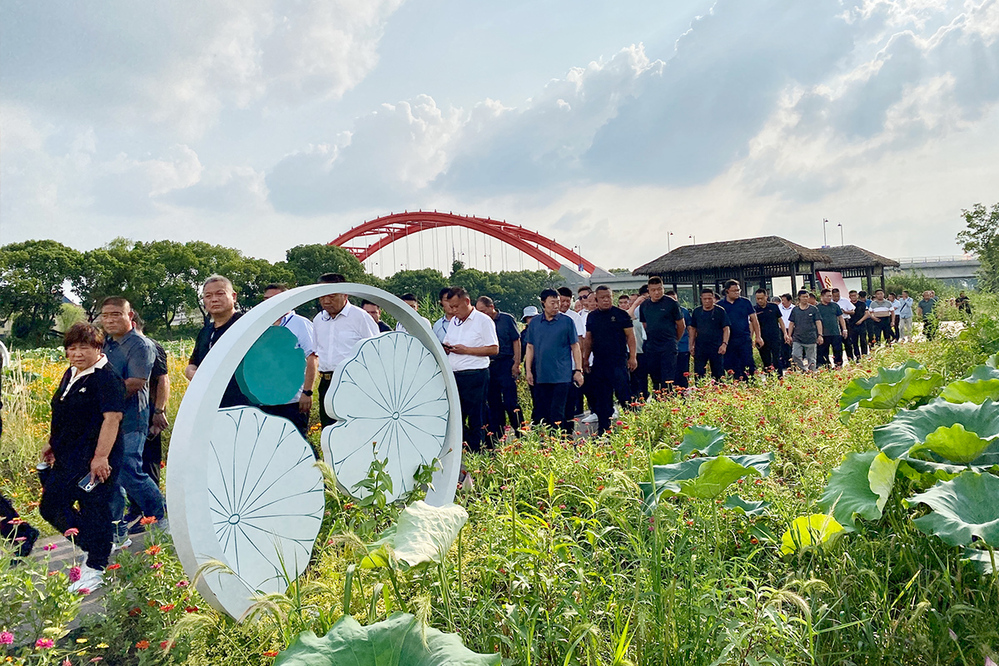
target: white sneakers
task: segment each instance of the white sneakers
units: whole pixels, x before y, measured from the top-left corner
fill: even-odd
[[[116,535],[113,539],[111,549],[111,553],[128,548],[132,543],[131,538],[126,534],[124,535]]]
[[[84,589],[92,591],[102,586],[103,582],[103,576],[104,572],[102,570],[94,569],[84,564],[81,568],[81,573],[80,578],[69,586],[69,591],[76,592]]]

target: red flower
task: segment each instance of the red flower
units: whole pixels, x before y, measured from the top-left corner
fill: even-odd
[[[200,609],[199,608],[195,606],[189,606],[185,607],[185,612],[190,613],[196,612]]]
[[[151,516],[146,518],[145,516],[140,519],[140,525],[146,526],[158,522],[156,518]]]
[[[161,547],[158,545],[154,545],[144,550],[145,554],[149,555],[153,555],[157,554],[161,552]]]
[[[174,609],[176,605],[172,604],[168,604],[166,605],[160,606],[159,610],[162,612],[168,612]]]
[[[110,570],[116,570],[121,568],[121,566],[119,563],[115,563],[110,565],[105,569]]]
[[[162,640],[159,645],[162,650],[167,651],[172,648],[173,644],[173,642],[168,640]]]
[[[278,651],[274,650],[270,650],[262,653],[262,656],[269,657],[275,657],[278,655]]]
[[[150,644],[148,640],[143,639],[139,641],[135,644],[136,649],[144,650],[149,648]]]

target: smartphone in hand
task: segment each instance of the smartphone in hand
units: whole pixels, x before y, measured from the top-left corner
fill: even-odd
[[[91,492],[102,481],[92,472],[85,475],[79,480],[78,485],[84,492]]]

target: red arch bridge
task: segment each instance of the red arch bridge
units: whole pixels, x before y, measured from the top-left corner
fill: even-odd
[[[362,263],[376,253],[394,243],[422,231],[452,227],[463,228],[480,233],[500,241],[536,260],[550,270],[557,271],[565,265],[571,268],[593,274],[597,267],[572,249],[534,231],[502,221],[486,218],[433,211],[406,212],[377,218],[352,228],[329,243],[347,249]]]

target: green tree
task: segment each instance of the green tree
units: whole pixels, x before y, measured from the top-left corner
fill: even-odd
[[[242,308],[250,308],[260,303],[263,299],[264,288],[271,283],[284,283],[295,287],[295,276],[285,262],[273,264],[264,259],[250,258],[243,258],[239,264],[230,267],[226,275],[232,281]]]
[[[363,266],[349,251],[336,246],[324,244],[310,244],[297,246],[286,251],[286,263],[298,286],[316,283],[320,275],[327,273],[338,273],[342,275],[349,281],[360,282],[365,273]]]
[[[976,203],[971,210],[963,209],[962,214],[968,227],[957,234],[957,241],[963,244],[964,252],[974,252],[982,262],[979,277],[981,290],[999,292],[999,203],[994,204],[990,210],[980,203]]]
[[[52,240],[31,240],[0,247],[0,320],[5,321],[13,319],[13,333],[15,337],[34,344],[41,343],[53,326],[64,298],[63,287],[79,270],[82,258],[78,251]]]
[[[416,270],[405,270],[397,272],[385,280],[385,289],[398,296],[407,293],[412,293],[421,300],[428,296],[435,300],[441,289],[448,285],[448,281],[439,270],[427,268]]]

